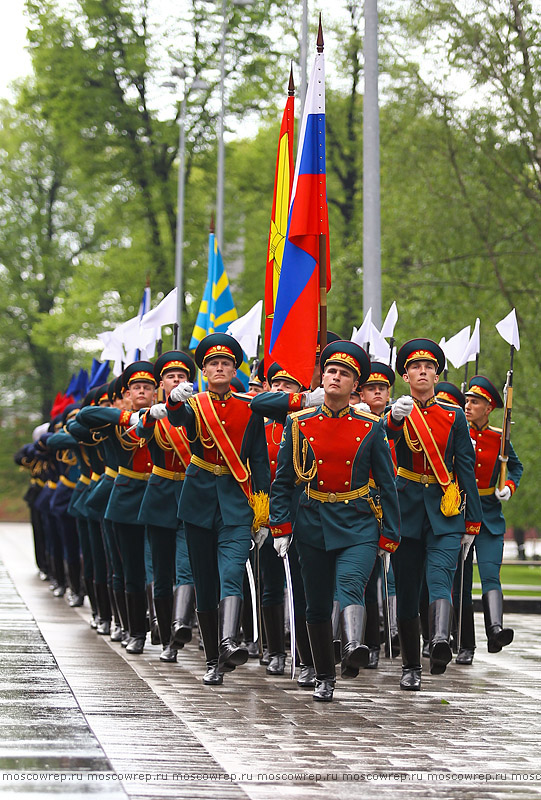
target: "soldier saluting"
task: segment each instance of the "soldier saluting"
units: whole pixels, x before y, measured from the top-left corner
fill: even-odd
[[[370,362],[364,350],[353,342],[335,341],[328,345],[321,354],[321,363],[324,400],[321,406],[292,414],[287,420],[279,453],[278,466],[271,497],[271,528],[276,550],[281,556],[286,553],[292,538],[291,502],[297,480],[306,484],[297,508],[294,530],[306,595],[307,606],[306,617],[316,676],[314,700],[327,702],[332,700],[335,681],[335,668],[331,617],[335,587],[340,605],[343,648],[341,670],[342,677],[354,678],[368,661],[368,648],[362,644],[366,617],[363,594],[380,547],[388,553],[397,549],[399,540],[399,510],[394,481],[394,471],[382,421],[374,415],[354,409],[349,403],[351,392],[358,382],[365,383],[370,372]],[[369,480],[371,471],[381,491],[383,515],[381,535],[370,497]]]

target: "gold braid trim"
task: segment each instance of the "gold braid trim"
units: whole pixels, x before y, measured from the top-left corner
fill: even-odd
[[[156,442],[161,449],[165,451],[173,451],[173,447],[162,434],[160,427],[156,424],[154,428],[154,437]]]
[[[292,418],[293,463],[295,472],[300,482],[310,483],[317,474],[317,465],[315,459],[308,471],[306,471],[306,462],[309,445],[307,438],[303,438],[302,451],[302,468],[300,461],[300,435],[298,422],[296,418]]]
[[[191,396],[187,402],[194,411],[195,419],[195,438],[190,440],[187,435],[187,440],[191,443],[199,439],[202,445],[206,449],[211,449],[215,446],[214,441],[211,436],[205,438],[202,433],[201,421],[197,404],[195,400]]]
[[[59,460],[70,466],[77,464],[77,460],[75,456],[71,450],[65,450],[61,452]],[[58,453],[57,456],[58,459]]]
[[[403,428],[404,436],[407,445],[410,450],[418,453],[423,451],[422,445],[418,439],[412,439],[405,419]]]
[[[138,440],[128,439],[124,438],[123,434],[125,430],[119,426],[115,426],[115,434],[122,448],[126,451],[134,453],[137,449],[146,445],[146,439],[136,439]]]

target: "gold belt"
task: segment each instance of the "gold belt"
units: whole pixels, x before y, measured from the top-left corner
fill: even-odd
[[[227,466],[223,465],[213,464],[207,462],[195,455],[192,455],[191,459],[191,463],[203,469],[216,475],[216,476],[220,475],[231,474],[230,470]]]
[[[150,476],[150,473],[142,472],[137,472],[121,466],[119,466],[118,470],[118,474],[121,475],[139,480],[148,480]]]
[[[70,481],[66,476],[62,475],[61,475],[59,479],[64,485],[70,488],[75,488],[76,484],[76,482]]]
[[[495,486],[491,487],[490,487],[482,489],[478,489],[479,495],[482,496],[487,496],[491,495],[495,493]]]
[[[165,469],[155,465],[152,468],[152,473],[161,477],[171,480],[176,481],[180,481],[184,480],[185,474],[182,472],[176,472]]]
[[[80,475],[79,480],[79,481],[85,485],[89,485],[90,483],[90,479],[89,477],[84,475]]]
[[[38,486],[43,487],[45,486],[45,482],[42,480],[38,478],[34,478],[36,479],[32,479]]]
[[[408,470],[400,466],[397,471],[397,475],[405,478],[412,481],[423,484],[425,486],[432,484],[437,484],[438,482],[437,478],[433,475],[421,474]]]
[[[58,488],[57,487],[57,483],[51,480],[48,480],[45,485],[49,488],[54,489]]]
[[[376,490],[377,486],[374,479],[370,477],[369,482],[369,487]]]
[[[342,502],[347,503],[351,500],[357,499],[361,497],[365,497],[369,495],[369,483],[359,488],[348,492],[322,492],[310,489],[306,486],[305,492],[309,498],[312,498],[324,503],[327,502],[333,503],[338,502]]]
[[[118,475],[117,471],[107,466],[106,466],[104,470],[105,474],[110,477],[114,479]]]
[[[94,482],[98,482],[101,476],[97,473],[96,472],[92,472],[90,478],[90,480]]]

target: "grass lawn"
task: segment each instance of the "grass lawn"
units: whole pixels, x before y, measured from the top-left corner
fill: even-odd
[[[538,566],[502,565],[500,577],[505,597],[514,595],[527,596],[541,596],[541,561]],[[477,566],[478,565],[474,564],[473,584],[480,584],[480,579]],[[512,589],[506,587],[513,586],[526,586],[531,588],[525,589]],[[474,589],[474,593],[477,597],[481,595],[481,589]]]

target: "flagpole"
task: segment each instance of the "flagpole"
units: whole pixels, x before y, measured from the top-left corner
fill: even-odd
[[[327,243],[325,234],[319,234],[319,287],[320,291],[319,308],[320,352],[322,352],[327,343]],[[321,13],[320,11],[317,41],[317,50],[318,54],[322,54],[324,49],[324,43],[321,19]]]

